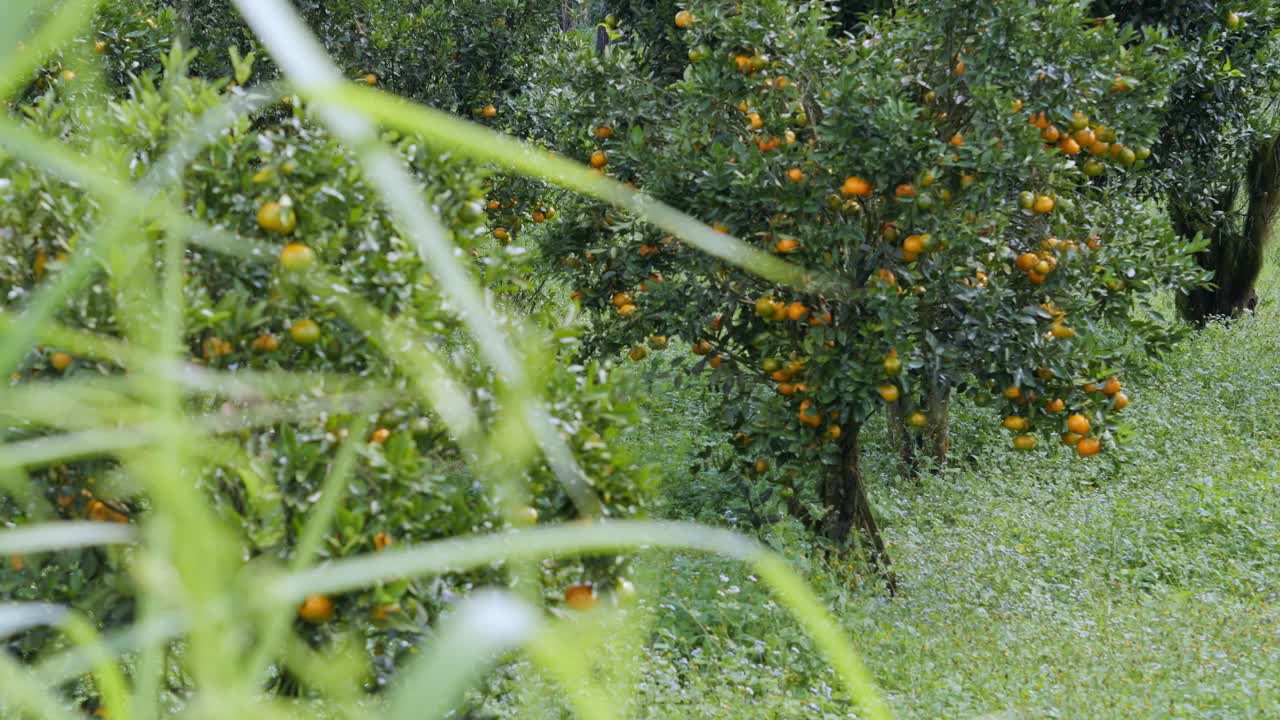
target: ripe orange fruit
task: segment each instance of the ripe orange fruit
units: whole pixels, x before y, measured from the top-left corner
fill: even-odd
[[[1053,198],[1047,195],[1038,195],[1035,199],[1032,209],[1034,213],[1042,215],[1051,212],[1054,208],[1056,203]]]
[[[708,361],[709,366],[713,369],[718,369],[722,365],[723,361],[723,356],[717,354],[710,357]]]
[[[1021,388],[1015,384],[1004,389],[1003,394],[1006,399],[1016,399],[1020,397],[1022,393]]]
[[[493,199],[494,200],[489,200],[486,206],[490,210],[496,210],[500,208],[501,204],[499,200]]]
[[[803,303],[796,301],[790,304],[787,308],[787,318],[793,321],[802,321],[808,314],[808,309]]]
[[[1096,438],[1084,437],[1075,445],[1076,451],[1081,457],[1089,457],[1097,454],[1101,449],[1101,442]]]
[[[917,255],[921,253],[925,250],[925,242],[928,236],[922,235],[911,235],[903,240],[903,249],[906,254]]]
[[[1028,422],[1025,417],[1014,415],[1004,417],[1003,426],[1007,429],[1013,431],[1022,431],[1028,428]]]
[[[1113,410],[1118,411],[1122,410],[1129,405],[1129,400],[1127,396],[1124,392],[1118,392],[1113,395]]]
[[[964,76],[966,69],[966,64],[962,61],[958,61],[954,67],[954,71],[957,76]]]
[[[916,411],[911,414],[908,419],[909,424],[916,427],[924,427],[927,423],[927,416],[924,412]]]
[[[1109,144],[1100,140],[1097,140],[1088,146],[1088,150],[1092,155],[1099,156],[1109,153],[1110,148]]]
[[[608,159],[606,153],[602,150],[595,150],[590,157],[589,163],[592,168],[601,169],[607,165]]]
[[[1027,434],[1019,434],[1013,438],[1013,445],[1020,450],[1028,450],[1033,448],[1036,443],[1036,439],[1034,436]]]
[[[290,329],[290,336],[293,341],[301,345],[312,345],[316,343],[320,340],[321,332],[317,323],[309,319],[301,319],[294,322]]]
[[[1085,435],[1090,431],[1091,425],[1086,417],[1078,413],[1070,416],[1067,420],[1067,427],[1070,431],[1080,435]]]
[[[510,238],[510,233],[505,227],[495,227],[492,232],[493,236],[498,240],[504,242],[508,241]]]
[[[392,545],[394,541],[391,535],[381,531],[375,534],[373,542],[374,542],[375,551],[380,552]]]
[[[757,474],[761,474],[765,473],[768,469],[769,465],[768,461],[763,459],[757,459],[754,463],[754,470]]]
[[[633,299],[629,292],[616,292],[611,299],[611,304],[616,308],[620,308],[625,305],[633,303]]]
[[[675,24],[678,28],[685,29],[693,25],[695,21],[693,14],[687,10],[680,10],[675,16]]]
[[[1067,137],[1060,142],[1058,146],[1061,152],[1067,155],[1074,155],[1080,152],[1081,148],[1077,141],[1069,137]]]
[[[1061,137],[1061,131],[1054,125],[1048,125],[1047,127],[1043,128],[1040,135],[1043,141],[1049,144],[1057,143]]]
[[[748,122],[750,129],[757,130],[763,127],[764,123],[758,112],[750,112],[748,115]]]
[[[1034,253],[1027,252],[1019,255],[1016,259],[1016,266],[1025,272],[1031,272],[1040,260]]]
[[[1054,414],[1061,412],[1065,407],[1065,402],[1060,398],[1046,402],[1044,408],[1047,413]]]
[[[378,83],[378,79],[377,75],[372,73],[368,73],[364,78],[365,83],[370,86],[376,86]]]
[[[334,602],[326,595],[314,594],[305,598],[298,610],[298,615],[304,622],[315,625],[327,623],[334,618]]]
[[[798,418],[801,424],[811,427],[817,427],[821,424],[822,420],[820,411],[814,407],[811,400],[804,400],[801,404],[798,411]],[[811,407],[814,412],[809,412]]]
[[[870,195],[873,191],[872,186],[866,181],[860,177],[856,176],[849,176],[844,182],[840,189],[840,193],[845,197],[864,197]]]
[[[837,424],[832,424],[828,426],[826,433],[829,438],[833,440],[839,439],[842,433],[841,427]]]
[[[280,234],[290,234],[297,226],[296,214],[290,204],[278,202],[267,202],[260,207],[257,214],[257,222],[262,229]]]
[[[274,352],[278,350],[279,346],[279,340],[273,334],[267,333],[262,333],[255,338],[251,345],[252,349],[259,352]]]
[[[692,352],[697,355],[702,356],[708,355],[714,348],[708,340],[703,339],[699,341],[692,346]]]
[[[1020,112],[1023,108],[1023,101],[1020,99],[1014,99],[1011,104],[1011,108],[1013,112]]]
[[[790,181],[797,184],[803,182],[805,178],[805,174],[798,168],[790,168],[787,172],[787,176]]]
[[[789,396],[793,395],[797,392],[796,385],[784,382],[777,387],[779,393],[785,396]]]
[[[386,428],[377,428],[370,435],[369,440],[371,443],[380,444],[384,443],[390,436],[390,430]]]
[[[951,147],[958,148],[964,146],[964,139],[961,133],[957,132],[950,138],[949,143]]]
[[[1062,443],[1065,445],[1072,447],[1076,446],[1082,438],[1082,436],[1078,434],[1070,432],[1066,432],[1061,435]]]
[[[1107,379],[1102,388],[1103,394],[1110,396],[1115,395],[1121,391],[1122,386],[1118,378],[1113,376]]]
[[[634,304],[626,304],[619,308],[618,309],[619,314],[624,317],[628,317],[639,311],[638,310],[638,306]]]
[[[593,609],[596,605],[597,601],[592,585],[588,583],[580,583],[569,586],[565,591],[564,598],[566,606],[574,610],[585,611]]]
[[[604,125],[595,127],[593,133],[597,139],[602,140],[610,138],[613,134],[613,130],[610,126]]]
[[[59,372],[64,371],[73,363],[73,356],[65,352],[55,352],[50,357],[50,365]]]
[[[289,272],[300,272],[310,268],[314,264],[315,254],[307,245],[300,243],[289,243],[281,250],[279,261],[282,267]]]
[[[878,393],[884,402],[896,402],[900,396],[900,390],[896,385],[888,383],[879,385],[878,389]]]
[[[914,187],[910,184],[900,184],[895,189],[895,196],[904,199],[912,198],[916,197],[917,193]]]
[[[793,252],[798,249],[800,245],[796,240],[789,238],[784,238],[775,243],[774,247],[774,251],[779,254],[788,254]]]
[[[1094,144],[1097,140],[1096,136],[1093,130],[1086,127],[1079,129],[1073,134],[1073,138],[1080,147],[1089,147]]]
[[[1061,324],[1054,324],[1051,330],[1053,337],[1060,339],[1067,339],[1075,336],[1075,330],[1069,327]]]
[[[644,360],[648,354],[648,349],[642,345],[637,345],[632,347],[628,354],[630,360],[638,362]]]
[[[498,111],[494,105],[488,104],[482,108],[481,113],[482,117],[487,118],[492,118],[496,116]]]

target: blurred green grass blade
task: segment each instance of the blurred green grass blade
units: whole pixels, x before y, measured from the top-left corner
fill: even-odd
[[[137,536],[133,527],[121,524],[73,521],[64,521],[31,525],[0,532],[0,555],[38,553],[114,544],[125,544],[134,542]]]
[[[583,652],[581,639],[574,637],[577,630],[574,626],[574,621],[570,620],[562,627],[542,633],[531,641],[526,649],[535,663],[550,672],[556,679],[574,710],[576,716],[596,720],[618,720],[621,716],[613,709],[617,698],[610,698],[596,682],[590,655]]]
[[[68,265],[48,282],[38,287],[22,313],[5,326],[5,342],[0,345],[0,375],[11,372],[27,351],[32,339],[52,318],[68,297],[82,286],[96,267],[98,245],[105,252],[116,246],[122,236],[136,221],[128,206],[111,205],[112,209],[98,226],[97,241],[90,240],[79,247]],[[181,134],[138,183],[138,189],[145,194],[157,193],[166,184],[180,179],[187,164],[242,114],[257,109],[280,97],[280,85],[269,85],[242,96],[233,96],[204,113],[194,126]],[[177,318],[180,313],[180,288],[172,287],[172,281],[165,287],[169,298],[162,304],[167,318]],[[181,234],[170,233],[166,239],[166,248],[171,254],[179,252],[172,244],[180,244]],[[155,356],[139,347],[139,352],[129,353],[130,358]],[[76,161],[73,155],[62,160],[65,167]],[[170,261],[165,267],[181,267]]]
[[[819,282],[816,276],[732,237],[714,230],[692,217],[564,157],[539,149],[508,136],[441,111],[421,106],[389,94],[355,87],[345,83],[322,86],[301,86],[299,91],[316,101],[335,102],[369,115],[380,123],[404,132],[423,136],[437,149],[461,156],[494,164],[530,177],[534,177],[609,203],[636,215],[708,253],[774,282],[797,287],[805,287]]]
[[[390,720],[432,720],[451,717],[467,689],[475,684],[503,653],[522,645],[533,636],[540,624],[539,612],[512,594],[482,590],[468,597],[441,623],[420,657],[401,671],[388,698],[386,718]]]
[[[846,689],[872,720],[889,719],[892,715],[847,637],[803,579],[780,558],[753,540],[726,530],[678,522],[612,521],[589,527],[557,526],[447,540],[336,561],[327,565],[277,579],[266,588],[265,597],[275,604],[294,604],[310,594],[346,592],[394,578],[461,571],[497,563],[541,559],[552,556],[621,553],[647,548],[683,548],[703,551],[751,564],[807,631],[840,675]]]
[[[318,113],[333,133],[355,152],[372,184],[382,197],[405,237],[411,240],[448,299],[458,308],[457,313],[486,361],[504,381],[520,391],[527,384],[522,361],[509,346],[494,313],[456,253],[457,249],[434,211],[423,200],[415,182],[399,156],[381,143],[374,126],[361,114],[322,104]],[[302,86],[326,86],[341,83],[342,75],[296,12],[283,0],[234,0],[237,8],[293,82]],[[543,449],[553,461],[556,475],[582,515],[599,515],[601,504],[558,433],[538,433],[539,440],[549,444]],[[530,406],[529,418],[536,418],[541,414]]]
[[[0,640],[35,627],[44,626],[55,626],[62,622],[68,611],[64,606],[46,603],[10,603],[0,605]]]
[[[112,655],[104,645],[101,636],[92,624],[79,614],[74,612],[68,614],[61,625],[63,632],[90,657],[93,663],[93,677],[103,705],[108,713],[108,717],[132,718],[128,687],[121,669]]]
[[[142,620],[104,637],[103,644],[113,655],[122,655],[143,646],[162,644],[178,637],[189,629],[189,615],[184,611],[164,611],[144,616]],[[35,672],[40,681],[49,686],[60,684],[78,676],[92,671],[94,659],[80,647],[64,651],[42,660],[35,665]]]
[[[353,425],[350,434],[339,450],[322,485],[318,501],[308,510],[306,520],[288,567],[295,572],[310,566],[318,552],[344,495],[355,468],[359,448],[364,444],[369,424],[366,417],[359,415]],[[293,616],[291,611],[273,611],[263,635],[246,666],[249,680],[253,681],[265,670],[272,657],[282,646]]]
[[[0,98],[8,99],[30,79],[32,73],[49,58],[52,53],[72,39],[93,16],[98,0],[63,0],[61,6],[39,28],[34,35],[24,41],[22,47],[0,61]],[[13,0],[6,0],[2,13],[4,22],[10,26],[3,32],[4,48],[14,48],[16,38],[8,37],[13,30],[21,31],[24,24],[18,19],[27,16],[30,6],[26,1],[13,5]]]
[[[0,718],[38,718],[42,720],[82,720],[82,716],[77,715],[66,708],[50,693],[47,686],[34,677],[30,670],[18,664],[6,651],[0,654]]]

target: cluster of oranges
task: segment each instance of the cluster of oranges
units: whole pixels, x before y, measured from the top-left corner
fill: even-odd
[[[1086,176],[1093,177],[1106,172],[1102,160],[1109,158],[1113,162],[1127,168],[1150,156],[1150,149],[1145,147],[1131,148],[1120,142],[1112,128],[1091,121],[1088,115],[1080,111],[1073,112],[1062,128],[1050,121],[1044,111],[1030,115],[1029,124],[1040,130],[1040,137],[1046,144],[1046,149],[1056,149],[1065,155],[1073,157],[1086,152],[1088,157],[1081,165],[1081,170]]]
[[[1101,439],[1092,433],[1094,428],[1088,417],[1076,411],[1067,417],[1064,424],[1065,429],[1061,436],[1063,444],[1073,448],[1082,457],[1089,457],[1098,454],[1102,448]],[[1100,393],[1107,398],[1110,411],[1118,412],[1128,406],[1129,401],[1118,378],[1112,376],[1100,385],[1091,382],[1081,388],[1087,393]],[[1017,449],[1032,449],[1036,443],[1036,438],[1028,432],[1031,428],[1031,419],[1021,414],[1011,414],[1004,417],[1002,424],[1004,428],[1015,433],[1012,443]],[[1024,393],[1020,387],[1011,386],[1004,391],[1004,396],[1020,404],[1028,405],[1035,400],[1034,394]],[[1060,398],[1046,400],[1042,407],[1044,413],[1051,416],[1060,415],[1066,408],[1066,402]],[[1053,377],[1048,371],[1041,371],[1040,376]]]
[[[522,207],[522,203],[514,199],[501,200],[497,199],[489,199],[483,206],[491,215],[491,222],[495,223],[490,231],[494,238],[505,244],[511,241],[514,232],[518,231],[523,224],[522,215],[527,209],[529,219],[536,223],[542,223],[555,218],[557,214],[555,209],[544,205],[539,202],[532,203],[527,207]]]
[[[755,304],[755,313],[764,320],[779,321],[807,322],[811,326],[830,326],[833,320],[831,313],[826,311],[813,311],[801,301],[794,301],[789,304],[767,296],[757,300]]]

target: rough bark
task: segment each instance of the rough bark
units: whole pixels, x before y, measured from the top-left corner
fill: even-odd
[[[891,562],[871,506],[861,467],[860,426],[855,425],[847,430],[840,440],[841,461],[824,483],[822,500],[829,510],[824,525],[826,535],[833,541],[845,542],[857,534],[878,574],[883,577],[891,594],[896,594],[896,580],[892,571]]]
[[[917,431],[907,422],[911,411],[905,399],[901,398],[895,402],[887,404],[885,415],[890,445],[898,450],[898,476],[904,480],[918,479],[920,471],[918,451],[919,440]]]
[[[1216,317],[1228,318],[1254,308],[1257,300],[1254,286],[1262,268],[1265,245],[1271,234],[1280,204],[1280,145],[1274,136],[1259,144],[1252,155],[1243,184],[1246,194],[1243,222],[1233,221],[1242,184],[1233,184],[1219,193],[1210,207],[1198,207],[1175,196],[1170,200],[1170,215],[1177,233],[1185,237],[1194,237],[1199,231],[1209,238],[1210,246],[1195,258],[1202,267],[1214,273],[1213,286],[1195,290],[1179,299],[1179,309],[1184,318],[1198,325]]]
[[[887,406],[886,419],[890,443],[896,448],[899,460],[899,474],[903,479],[912,480],[919,478],[927,465],[931,463],[934,471],[945,467],[949,451],[949,413],[951,390],[944,382],[933,386],[926,395],[922,410],[927,416],[926,426],[919,429],[910,426],[907,419],[913,411],[907,400],[901,399]]]
[[[949,427],[949,411],[951,399],[951,389],[949,385],[938,383],[931,388],[926,398],[926,411],[927,422],[923,432],[924,440],[924,453],[933,460],[935,471],[945,467],[950,448]]]

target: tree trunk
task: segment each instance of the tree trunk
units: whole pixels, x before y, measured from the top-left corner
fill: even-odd
[[[1214,273],[1213,286],[1195,290],[1179,298],[1178,307],[1184,318],[1199,325],[1215,317],[1232,317],[1257,305],[1254,285],[1262,268],[1265,244],[1270,237],[1280,203],[1280,145],[1274,136],[1260,143],[1253,153],[1244,182],[1247,193],[1244,221],[1239,224],[1232,222],[1239,193],[1239,184],[1233,184],[1218,195],[1212,208],[1197,208],[1175,196],[1170,199],[1170,211],[1174,226],[1181,236],[1191,238],[1199,232],[1210,238],[1210,246],[1195,258],[1202,267]]]
[[[927,421],[924,431],[924,451],[933,461],[935,470],[940,470],[945,467],[949,451],[949,412],[951,396],[951,389],[949,385],[941,381],[932,385],[926,399],[926,411]]]
[[[917,431],[908,423],[910,408],[905,398],[899,398],[896,402],[886,404],[885,415],[889,441],[892,447],[898,450],[898,475],[904,480],[913,480],[918,478],[920,473],[919,460],[919,439]]]
[[[940,470],[945,466],[949,450],[949,410],[951,395],[951,387],[942,381],[933,385],[926,395],[923,410],[927,418],[926,425],[920,429],[913,428],[907,421],[912,410],[908,400],[902,399],[887,405],[886,419],[890,443],[897,449],[899,458],[899,473],[903,479],[914,480],[919,478],[924,469],[926,459],[931,462],[934,470]]]
[[[823,501],[829,510],[824,525],[826,535],[833,541],[845,542],[856,532],[868,553],[874,568],[884,579],[891,595],[896,594],[897,586],[891,567],[891,562],[872,509],[861,469],[860,425],[855,424],[842,435],[840,442],[841,459],[823,485]]]

